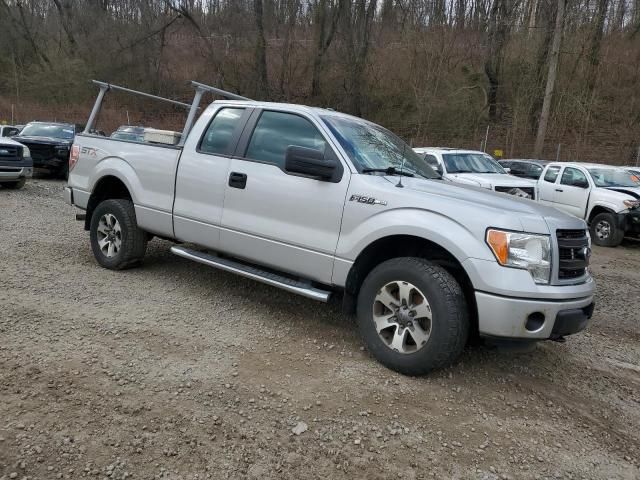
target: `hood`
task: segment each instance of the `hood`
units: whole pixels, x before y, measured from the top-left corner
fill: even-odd
[[[70,146],[74,140],[69,140],[52,137],[32,136],[21,136],[19,135],[12,138],[19,142],[27,144],[58,145]]]
[[[617,192],[635,198],[633,199],[639,200],[640,198],[640,187],[605,187],[604,189],[611,191]]]
[[[0,147],[5,146],[13,146],[13,147],[17,146],[22,147],[22,144],[8,137],[0,137]],[[14,138],[16,137],[11,137]]]
[[[536,185],[535,181],[524,179],[507,174],[489,173],[455,173],[446,175],[455,182],[479,186],[485,188],[494,188],[495,186],[516,187],[532,187]]]
[[[402,203],[409,207],[437,209],[436,203],[428,197],[439,196],[451,211],[441,212],[453,217],[463,219],[463,223],[482,223],[488,226],[548,234],[558,226],[568,229],[582,229],[586,227],[583,220],[565,213],[555,208],[542,205],[534,201],[491,191],[484,188],[450,182],[408,177],[402,179],[403,189],[395,188],[399,178],[392,176],[384,177],[388,182],[388,187],[395,193],[402,191]],[[499,178],[507,176],[498,174]]]

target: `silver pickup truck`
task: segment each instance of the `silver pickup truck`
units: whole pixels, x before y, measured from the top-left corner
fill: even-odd
[[[453,363],[471,335],[528,342],[558,339],[586,328],[593,311],[595,285],[588,271],[590,241],[585,221],[533,202],[474,187],[443,182],[438,174],[401,139],[380,126],[355,117],[320,108],[237,99],[216,101],[208,106],[193,125],[202,92],[213,89],[196,83],[197,91],[178,145],[160,145],[79,134],[72,148],[66,201],[87,212],[83,216],[95,258],[105,268],[124,269],[142,261],[149,237],[156,236],[177,242],[170,250],[184,258],[248,277],[325,303],[332,293],[342,294],[345,311],[356,312],[359,329],[370,352],[384,365],[411,376]],[[91,130],[105,91],[122,88],[100,83],[101,91],[86,128]]]

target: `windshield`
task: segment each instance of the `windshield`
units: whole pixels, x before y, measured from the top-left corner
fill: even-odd
[[[26,125],[19,135],[24,136],[35,136],[50,137],[68,140],[73,140],[74,136],[74,130],[73,126],[69,125],[41,124],[35,123]]]
[[[597,187],[638,187],[639,185],[635,180],[635,175],[621,169],[607,168],[589,168],[588,170]]]
[[[333,116],[323,116],[322,119],[338,140],[356,167],[361,172],[368,169],[385,169],[392,167],[398,170],[402,169],[407,173],[433,179],[440,177],[427,163],[424,159],[414,152],[411,147],[398,137],[389,131],[375,124],[359,120]]]
[[[506,174],[504,168],[497,163],[493,158],[486,154],[480,153],[450,153],[442,155],[447,172],[452,174],[457,173],[491,173]]]

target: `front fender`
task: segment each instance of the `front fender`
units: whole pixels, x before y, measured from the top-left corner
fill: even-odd
[[[414,208],[399,208],[380,212],[359,223],[350,231],[342,231],[336,251],[336,256],[352,263],[367,246],[379,239],[395,235],[408,235],[425,239],[437,244],[448,251],[461,263],[470,257],[486,260],[495,260],[484,240],[472,232],[465,226],[437,212]]]
[[[586,219],[590,219],[593,210],[597,207],[601,207],[611,211],[612,213],[616,213],[620,211],[620,208],[615,203],[599,200],[589,206],[589,210],[587,213]]]

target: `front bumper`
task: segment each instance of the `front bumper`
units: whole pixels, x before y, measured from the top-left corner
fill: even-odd
[[[33,174],[33,167],[25,167],[3,166],[0,165],[0,182],[14,181],[19,180],[22,178],[31,178]]]
[[[586,297],[564,300],[537,299],[508,297],[476,291],[475,296],[477,306],[480,336],[497,337],[522,340],[541,340],[576,333],[586,328],[590,321],[594,306],[594,296],[590,295]]]
[[[625,211],[627,212],[618,214],[619,227],[623,229],[627,235],[640,235],[640,208],[634,208],[636,209]]]

